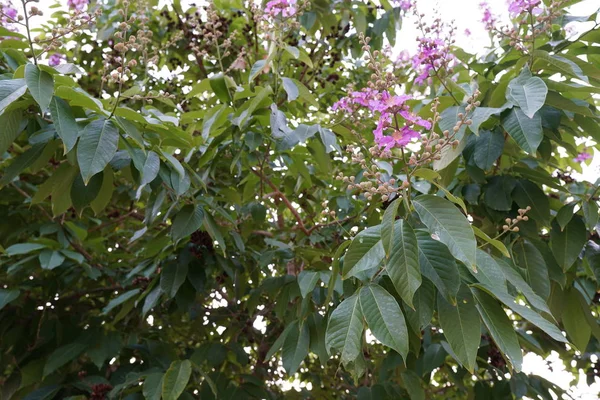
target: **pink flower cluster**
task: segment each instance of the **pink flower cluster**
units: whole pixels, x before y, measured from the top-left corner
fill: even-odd
[[[48,64],[51,66],[57,66],[61,64],[67,58],[63,55],[58,53],[53,53],[49,58]]]
[[[81,11],[88,5],[89,1],[90,0],[67,0],[67,4],[70,8],[75,10],[77,11]]]
[[[509,4],[509,12],[513,18],[525,12],[531,12],[535,15],[541,14],[543,10],[539,7],[536,7],[541,4],[541,0],[511,0]]]
[[[493,30],[495,25],[496,25],[497,17],[492,13],[490,5],[486,2],[484,1],[479,4],[479,8],[482,10],[483,14],[481,22],[484,24],[487,30]]]
[[[430,70],[438,70],[443,67],[446,67],[454,58],[450,51],[449,47],[445,41],[440,38],[428,37],[423,37],[418,39],[418,52],[412,59],[413,68],[417,71],[418,75],[414,82],[420,85],[424,83],[429,78]]]
[[[581,163],[586,161],[587,160],[592,158],[592,155],[586,151],[588,150],[584,148],[583,152],[579,153],[575,159],[574,157],[574,161],[577,162]]]
[[[16,21],[18,16],[17,10],[13,7],[11,1],[4,1],[0,3],[0,22],[1,26],[9,30],[13,31],[17,30],[13,22]]]
[[[405,95],[399,96],[395,95],[391,95],[386,91],[379,91],[374,89],[366,88],[361,91],[354,91],[334,104],[333,111],[342,110],[348,113],[353,113],[362,108],[368,109],[373,115],[378,114],[378,121],[377,126],[373,132],[375,137],[375,141],[379,146],[389,150],[395,147],[404,147],[414,138],[420,138],[422,134],[414,129],[415,125],[421,126],[426,129],[431,129],[432,126],[430,122],[419,117],[411,112],[406,102],[412,96]],[[385,135],[384,132],[390,129],[394,129],[392,135]],[[404,124],[400,127],[399,117]]]
[[[265,13],[267,15],[274,18],[280,15],[285,18],[294,16],[297,12],[297,5],[296,0],[271,0],[266,4]]]

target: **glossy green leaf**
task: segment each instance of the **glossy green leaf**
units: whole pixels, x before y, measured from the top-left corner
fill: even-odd
[[[162,382],[162,400],[178,400],[186,387],[190,379],[192,370],[191,362],[188,360],[181,361],[177,360],[172,362],[169,368],[164,375]]]
[[[394,242],[394,237],[395,231],[394,227],[398,210],[401,200],[401,198],[397,198],[387,207],[384,213],[381,225],[381,238],[383,246],[387,256],[389,257],[390,252],[392,245]]]
[[[145,378],[142,391],[145,399],[154,400],[161,400],[163,380],[164,373],[154,373],[149,375]]]
[[[523,356],[518,339],[511,321],[502,307],[489,295],[485,292],[474,288],[472,292],[476,301],[476,305],[482,320],[487,328],[498,347],[507,357],[517,372],[521,371],[523,360]]]
[[[474,371],[478,347],[480,342],[481,330],[479,315],[472,295],[466,291],[459,292],[456,307],[450,304],[439,295],[437,303],[438,307],[438,316],[441,327],[450,346],[461,364],[470,371]]]
[[[184,263],[172,263],[165,266],[161,272],[160,283],[160,287],[162,291],[167,294],[170,298],[174,298],[182,285],[184,283],[188,273],[188,264]]]
[[[342,274],[344,278],[354,276],[359,273],[365,271],[378,267],[385,257],[385,253],[381,239],[381,228],[378,226],[362,230],[352,241],[344,258]]]
[[[51,75],[47,72],[39,69],[37,65],[31,64],[27,64],[25,68],[25,80],[30,93],[39,105],[42,111],[44,112],[48,109],[54,93],[54,81]]]
[[[580,217],[575,216],[562,231],[556,219],[552,223],[552,228],[550,234],[550,243],[552,251],[560,267],[566,271],[575,263],[587,239],[585,224]]]
[[[359,296],[356,294],[342,301],[332,313],[329,319],[326,333],[325,342],[326,347],[329,353],[333,349],[341,352],[341,359],[342,363],[348,363],[357,359],[361,352],[362,346],[363,322],[363,316],[359,300]]]
[[[431,238],[430,234],[422,230],[415,230],[418,243],[419,258],[419,262],[421,273],[430,280],[431,280],[445,299],[452,303],[454,302],[460,286],[460,278],[457,265],[454,259],[446,246],[442,243]]]
[[[49,105],[52,118],[54,122],[54,125],[58,135],[63,142],[65,155],[74,148],[79,136],[79,127],[73,114],[71,107],[62,99],[57,97],[53,97]]]
[[[51,270],[61,265],[65,261],[65,256],[59,252],[54,250],[46,249],[39,253],[39,259],[42,269]]]
[[[171,230],[171,234],[173,241],[177,242],[185,237],[189,236],[200,228],[204,219],[204,211],[200,205],[186,205],[178,212],[173,221]]]
[[[119,130],[111,120],[101,119],[90,122],[84,130],[77,146],[77,159],[84,182],[88,184],[92,176],[104,170],[106,166],[112,159],[116,153],[119,140]]]
[[[543,139],[543,135],[541,119],[539,113],[530,118],[520,109],[516,107],[503,119],[502,124],[508,133],[525,152],[535,156],[538,148]]]
[[[533,288],[534,292],[544,299],[548,298],[550,294],[550,279],[545,261],[542,255],[535,246],[526,240],[522,240],[516,242],[513,246],[512,250],[516,263],[526,271],[529,284]]]
[[[427,227],[430,233],[438,237],[441,242],[447,245],[450,251],[455,258],[463,262],[468,266],[474,269],[476,264],[475,260],[476,254],[476,242],[474,234],[468,221],[464,215],[451,203],[439,197],[428,195],[422,195],[414,199],[413,204],[421,220]]]
[[[77,342],[73,342],[58,348],[53,351],[47,359],[43,371],[43,376],[45,377],[51,374],[61,367],[77,358],[87,347],[84,343]]]
[[[418,244],[416,236],[410,225],[403,220],[399,220],[394,225],[394,239],[390,251],[390,255],[386,265],[386,270],[392,281],[396,290],[403,300],[411,307],[413,307],[413,298],[414,294],[421,284],[422,280],[419,264],[419,259]]]
[[[385,345],[392,348],[406,359],[409,349],[409,339],[407,327],[400,307],[394,297],[379,285],[372,284],[362,288],[359,295],[362,312],[366,320],[368,327],[376,338]]]
[[[532,76],[528,68],[526,67],[517,78],[513,79],[508,85],[508,89],[506,94],[507,100],[519,106],[526,116],[530,118],[533,118],[536,112],[540,110],[544,104],[548,90],[547,86],[541,78]]]
[[[283,366],[289,376],[293,376],[296,372],[304,359],[308,355],[310,340],[309,328],[307,323],[302,323],[300,326],[296,320],[293,324],[295,328],[291,328],[288,334],[287,334],[283,343],[282,352],[282,360]]]
[[[476,284],[472,286],[481,289],[492,295],[513,311],[521,316],[545,332],[556,341],[563,342],[567,342],[559,329],[550,321],[544,318],[539,314],[533,310],[527,307],[517,303],[515,298],[508,294],[487,285],[481,284]]]
[[[484,130],[480,132],[479,136],[474,138],[474,144],[475,148],[474,153],[474,159],[475,163],[480,169],[485,170],[491,169],[495,162],[502,154],[504,146],[504,137],[501,132]]]
[[[27,89],[26,83],[24,79],[7,79],[5,80],[0,80],[0,114],[4,114],[8,106],[10,106],[14,102],[24,95]],[[0,151],[1,154],[4,151]]]
[[[319,273],[315,271],[302,271],[298,276],[298,283],[302,297],[304,298],[312,292],[316,285],[319,279]]]
[[[582,308],[582,303],[579,299],[580,294],[576,289],[572,289],[565,293],[562,316],[562,321],[568,337],[578,350],[584,353],[590,339],[592,330],[589,324]]]
[[[512,195],[513,198],[520,208],[525,209],[531,206],[531,210],[527,212],[527,216],[543,224],[549,224],[550,214],[550,204],[547,196],[539,186],[528,180],[518,180]]]

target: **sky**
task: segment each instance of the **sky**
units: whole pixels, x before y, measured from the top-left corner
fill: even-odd
[[[426,13],[436,10],[436,15],[442,15],[444,19],[449,21],[454,20],[458,31],[457,45],[472,53],[480,53],[489,43],[489,36],[480,21],[481,17],[478,4],[483,0],[416,0],[416,5],[420,11]],[[525,355],[523,369],[525,373],[533,373],[542,376],[558,385],[564,389],[570,388],[569,392],[575,399],[588,400],[598,400],[600,391],[600,380],[588,388],[584,378],[579,380],[579,384],[571,386],[574,377],[565,371],[557,353],[554,353],[546,360],[532,353]],[[399,46],[397,50],[406,50],[410,52],[416,49],[416,43],[417,31],[411,16],[403,24],[402,29],[399,34]],[[590,166],[584,165],[582,174],[573,174],[577,178],[584,179],[593,183],[600,177],[600,153],[596,152],[595,156]],[[600,8],[600,0],[583,0],[582,2],[569,8],[569,12],[573,15],[588,15]],[[508,18],[506,0],[487,0],[494,13],[504,19]],[[46,15],[50,15],[52,11],[48,8],[56,2],[48,0],[43,0],[36,4]],[[575,24],[573,28],[576,35],[590,28],[588,24]],[[191,2],[198,4],[202,1],[186,0],[181,0],[182,6]],[[552,369],[548,368],[546,361],[550,361]],[[470,35],[464,34],[467,27],[470,31]],[[160,0],[164,4],[168,4],[170,0]],[[60,4],[66,4],[66,0],[60,0]]]

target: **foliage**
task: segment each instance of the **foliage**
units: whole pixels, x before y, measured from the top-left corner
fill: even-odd
[[[493,43],[491,51],[480,58],[452,45],[454,28],[420,14],[412,2],[354,2],[273,0],[261,6],[236,0],[212,1],[208,7],[183,9],[178,0],[159,9],[156,0],[109,2],[69,1],[70,10],[57,7],[51,16],[41,16],[33,1],[3,8],[0,48],[0,219],[0,376],[1,398],[185,398],[378,398],[549,398],[563,391],[550,381],[521,372],[524,351],[546,356],[557,351],[569,371],[585,370],[590,383],[598,373],[600,252],[598,194],[600,184],[579,180],[577,174],[600,142],[598,24],[575,40],[567,40],[565,26],[574,21],[597,21],[598,16],[565,16],[563,7],[579,1],[512,1],[512,27],[500,28],[485,6],[484,20]],[[423,34],[416,57],[395,59],[384,46],[395,43],[398,27],[414,11]],[[283,393],[282,382],[297,378],[303,389]],[[45,19],[40,29],[29,29],[32,18]]]

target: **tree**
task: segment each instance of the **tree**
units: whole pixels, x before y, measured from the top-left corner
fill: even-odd
[[[598,199],[600,180],[590,183],[577,176],[600,143],[598,95],[600,88],[599,24],[570,41],[565,27],[572,21],[598,21],[598,14],[576,17],[564,13],[566,6],[580,1],[514,0],[510,5],[512,25],[503,27],[484,4],[483,20],[490,32],[491,52],[480,58],[453,45],[454,28],[408,1],[354,2],[274,0],[262,5],[236,0],[210,2],[207,7],[158,6],[156,0],[91,2],[71,0],[48,16],[37,10],[35,1],[12,1],[1,8],[0,74],[0,246],[0,382],[2,399],[103,398],[198,399],[353,398],[551,398],[564,392],[551,381],[521,372],[523,353],[559,353],[569,371],[585,370],[589,383],[597,377],[600,252]],[[412,12],[418,16],[419,50],[413,58],[397,57],[388,50],[403,19]],[[304,389],[283,394],[281,382],[298,378]]]

